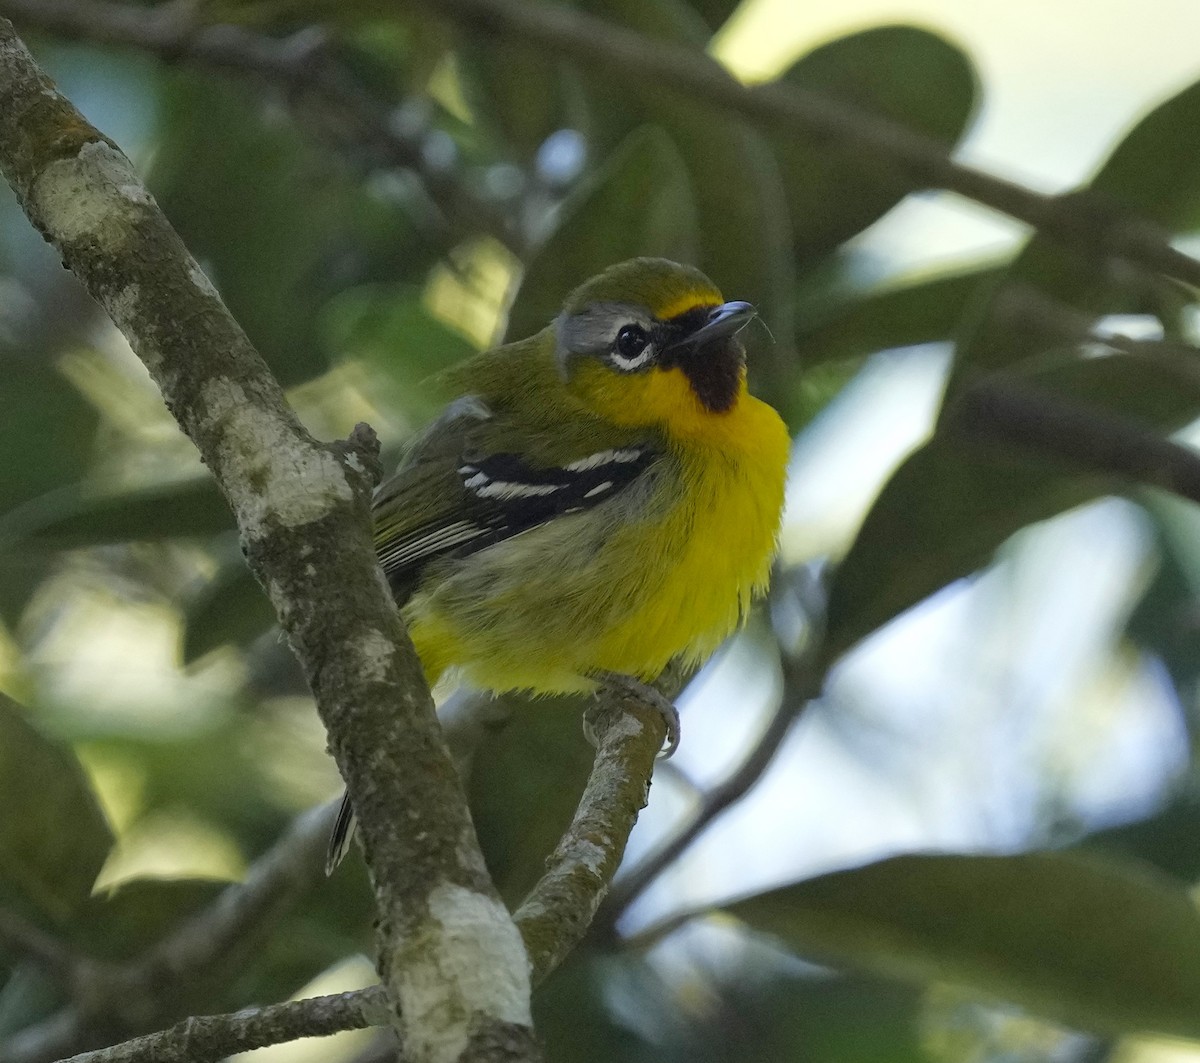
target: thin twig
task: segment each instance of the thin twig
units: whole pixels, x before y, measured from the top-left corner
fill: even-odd
[[[649,85],[654,92],[669,91],[742,115],[752,121],[820,141],[829,140],[862,154],[864,165],[888,164],[926,187],[946,189],[1019,220],[1083,252],[1119,257],[1200,288],[1200,261],[1170,246],[1169,236],[1154,225],[1088,193],[1050,196],[953,160],[944,144],[902,125],[810,90],[779,82],[746,88],[702,52],[659,39],[654,39],[590,15],[575,7],[514,0],[421,0],[431,14],[456,21],[472,32],[513,37],[542,48],[549,55],[564,55],[627,86]]]
[[[384,1024],[388,1021],[387,1000],[381,985],[367,989],[252,1008],[229,1014],[191,1017],[166,1030],[143,1036],[112,1047],[74,1055],[60,1063],[212,1063],[232,1054],[307,1037],[325,1036],[342,1031]]]

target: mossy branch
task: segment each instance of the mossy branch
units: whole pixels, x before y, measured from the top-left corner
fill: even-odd
[[[86,121],[35,63],[7,21],[0,18],[0,167],[28,217],[122,330],[160,388],[164,400],[211,470],[235,515],[249,564],[271,599],[283,629],[302,664],[359,816],[379,914],[379,967],[393,1007],[393,1018],[414,1063],[538,1058],[530,1020],[528,960],[520,937],[486,873],[459,781],[441,735],[420,665],[377,565],[371,538],[370,495],[378,470],[375,434],[362,425],[346,443],[320,444],[303,429],[270,372],[119,149]]]

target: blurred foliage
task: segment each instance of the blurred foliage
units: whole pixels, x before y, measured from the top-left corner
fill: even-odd
[[[424,381],[471,352],[480,337],[522,336],[547,325],[574,284],[623,257],[657,253],[696,262],[733,297],[754,300],[771,332],[748,332],[754,383],[801,437],[879,352],[936,343],[952,351],[945,408],[983,374],[1003,374],[1167,434],[1195,422],[1200,408],[1195,362],[1178,352],[1155,357],[1064,338],[1062,322],[1150,314],[1167,337],[1195,341],[1192,296],[1174,283],[1036,234],[1014,253],[881,275],[861,258],[861,234],[919,188],[890,164],[832,142],[768,133],[659,89],[653,76],[621,83],[513,42],[499,43],[378,4],[263,3],[206,8],[275,37],[322,24],[314,63],[338,63],[388,127],[368,137],[320,94],[186,64],[148,65],[143,57],[56,46],[43,55],[104,130],[128,129],[123,97],[146,97],[134,148],[158,199],[316,433],[338,435],[365,418],[394,446],[437,410],[437,387]],[[210,904],[299,810],[332,792],[335,779],[260,590],[245,570],[220,493],[198,470],[135,361],[4,197],[0,206],[0,652],[0,842],[0,913],[94,960],[127,964]],[[1191,760],[1167,802],[1137,822],[1060,835],[1071,851],[1001,857],[911,855],[800,881],[740,902],[649,952],[626,948],[606,925],[537,994],[537,1022],[552,1059],[565,1062],[774,1060],[887,1063],[980,1058],[931,1048],[929,989],[945,983],[1092,1031],[1200,1033],[1200,925],[1186,887],[1200,877],[1200,793]],[[945,416],[893,472],[829,570],[822,659],[830,662],[935,592],[980,571],[1015,532],[1130,485],[1027,452],[959,440]],[[521,902],[570,817],[590,764],[574,704],[558,712],[516,701],[506,727],[489,730],[466,781],[486,857],[507,903]],[[953,147],[968,133],[985,89],[963,49],[923,29],[889,24],[838,38],[797,59],[781,77]],[[370,898],[360,866],[317,888],[146,1017],[147,1024],[285,998],[370,943]],[[1200,700],[1200,520],[1189,503],[1139,493],[1154,560],[1143,586],[1134,590],[1122,638],[1168,675],[1194,746]],[[1113,216],[1128,208],[1175,235],[1200,229],[1200,86],[1189,87],[1148,114],[1114,148],[1078,208]],[[0,923],[0,1039],[36,1026],[69,1001],[70,986]],[[725,0],[580,0],[579,7],[662,39],[703,49],[737,6]],[[180,823],[226,845],[170,847],[161,823]],[[414,171],[380,145],[399,137]]]

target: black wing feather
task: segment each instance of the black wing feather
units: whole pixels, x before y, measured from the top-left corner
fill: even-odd
[[[659,457],[648,445],[599,451],[562,467],[535,467],[519,454],[504,453],[462,458],[456,469],[463,494],[462,505],[438,520],[377,543],[380,560],[398,598],[403,601],[411,592],[424,565],[438,557],[464,557],[542,525],[555,518],[603,504],[639,478]],[[390,508],[402,502],[403,493],[388,492],[385,500]]]

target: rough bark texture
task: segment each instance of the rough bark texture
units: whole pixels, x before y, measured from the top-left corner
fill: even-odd
[[[216,477],[237,519],[247,560],[268,593],[311,685],[331,746],[355,802],[378,902],[380,974],[404,1021],[397,1019],[412,1063],[537,1057],[529,1010],[529,967],[520,935],[487,877],[459,782],[440,733],[422,671],[374,559],[368,515],[377,444],[369,430],[357,431],[348,444],[320,445],[301,427],[267,368],[118,148],[83,119],[34,63],[6,20],[0,19],[0,166],[29,218],[111,316],[146,365],[176,418]]]

